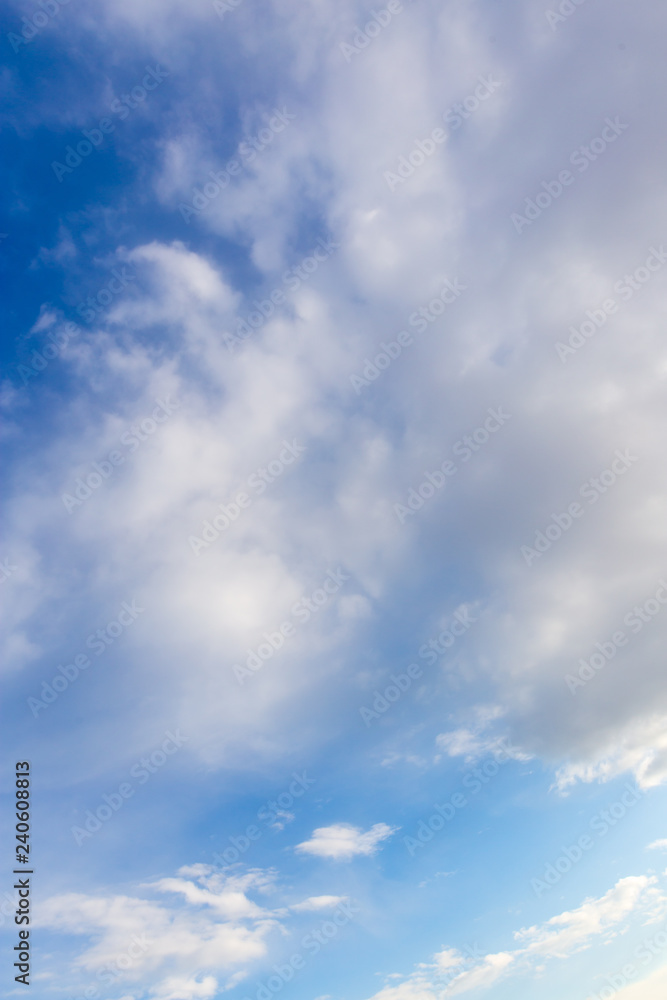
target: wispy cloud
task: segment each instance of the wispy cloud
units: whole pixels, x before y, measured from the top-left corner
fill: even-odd
[[[386,986],[373,996],[371,1000],[443,1000],[475,990],[482,991],[507,978],[533,972],[546,960],[563,960],[590,947],[596,941],[611,941],[619,932],[621,925],[630,917],[655,912],[656,906],[664,910],[667,897],[656,885],[656,878],[649,876],[630,876],[620,879],[603,897],[587,899],[576,909],[558,914],[542,924],[516,931],[513,936],[522,946],[516,949],[483,955],[470,966],[469,957],[454,949],[445,949],[434,956],[433,962],[420,965],[416,971],[398,984]]]

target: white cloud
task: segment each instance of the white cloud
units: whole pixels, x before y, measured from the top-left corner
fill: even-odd
[[[440,734],[436,738],[436,745],[448,755],[452,757],[463,756],[467,763],[473,762],[484,756],[495,752],[502,751],[518,760],[529,760],[531,756],[517,748],[507,748],[507,737],[494,737],[485,735],[479,731],[475,732],[465,728],[460,728]]]
[[[291,905],[290,909],[297,912],[308,911],[316,911],[334,908],[340,904],[347,901],[348,896],[325,895],[321,895],[308,898],[299,903]]]
[[[194,881],[177,878],[161,880],[143,888],[185,898],[182,905],[156,902],[143,896],[93,896],[71,893],[46,899],[40,909],[38,924],[57,933],[84,936],[90,939],[90,944],[73,962],[74,968],[90,974],[108,966],[115,968],[118,956],[130,955],[131,961],[122,965],[122,982],[151,983],[150,996],[156,1000],[204,1000],[215,995],[220,975],[243,970],[267,953],[267,936],[280,926],[277,912],[259,906],[244,894],[247,889],[265,889],[273,880],[272,874],[253,869],[240,876],[224,877],[205,865],[187,866],[179,874],[192,874]],[[192,977],[192,968],[203,970],[197,977]]]
[[[268,5],[267,15],[296,119],[235,183],[232,197],[217,197],[193,225],[235,240],[267,288],[280,287],[283,271],[301,258],[295,247],[304,190],[341,247],[231,359],[221,336],[247,309],[239,286],[219,263],[179,243],[148,242],[118,253],[137,270],[136,287],[114,305],[103,324],[68,354],[102,403],[72,403],[68,431],[49,445],[51,464],[20,470],[23,487],[9,504],[15,539],[21,550],[56,525],[63,542],[43,561],[34,589],[49,593],[61,575],[65,551],[109,567],[113,580],[131,562],[137,588],[155,599],[150,662],[162,662],[160,712],[198,724],[198,751],[211,763],[247,758],[233,749],[250,739],[253,753],[267,755],[284,746],[296,719],[327,716],[327,693],[312,682],[311,657],[325,648],[329,665],[380,598],[398,588],[421,537],[434,557],[465,558],[488,613],[470,635],[470,675],[486,697],[502,704],[511,741],[564,769],[564,780],[597,780],[629,769],[646,788],[667,778],[662,721],[667,714],[657,652],[667,633],[667,620],[656,619],[614,660],[634,668],[604,672],[573,701],[562,677],[612,632],[661,575],[665,534],[661,512],[667,482],[661,470],[665,362],[657,303],[667,272],[659,272],[604,330],[605,366],[594,339],[562,366],[553,343],[609,292],[615,278],[646,256],[656,216],[655,194],[640,178],[661,163],[661,148],[634,140],[636,160],[625,161],[622,140],[520,238],[513,232],[508,214],[597,127],[567,71],[558,97],[541,84],[541,61],[491,45],[474,9],[462,4],[442,12],[414,6],[346,67],[335,42],[354,30],[355,6],[325,3]],[[279,682],[266,673],[252,699],[225,682],[218,664],[234,662],[309,584],[304,548],[349,564],[366,593],[344,595],[335,624],[322,617],[298,641]],[[193,563],[186,539],[267,460],[284,435],[299,434],[330,456],[325,492],[308,472],[261,498],[220,545]],[[103,455],[160,390],[183,399],[179,414],[124,473],[64,524],[54,517],[53,500],[82,468]],[[430,519],[431,505],[400,532],[391,505],[496,404],[501,390],[513,416],[508,426],[456,476],[444,518]],[[448,319],[420,339],[365,394],[386,399],[386,409],[364,409],[348,378],[436,292],[443,276],[459,274],[485,294],[463,295]],[[219,159],[219,139],[193,124],[189,103],[174,110],[153,189],[173,210]],[[621,448],[641,441],[641,463],[533,566],[525,568],[518,549]],[[173,41],[193,31],[203,44],[213,15],[209,4],[146,3],[102,7],[117,39],[147,23],[156,58],[173,56]],[[382,175],[443,119],[446,109],[491,69],[504,84],[467,124],[394,193]],[[225,20],[225,43],[254,54],[258,36],[245,4]],[[618,184],[628,213],[608,239],[605,209],[589,196],[593,171],[610,204]],[[237,110],[240,131],[253,128],[267,100],[245,79],[246,96]],[[533,143],[532,121],[552,126],[540,135],[539,165],[531,156],[509,169],[506,152]],[[463,726],[442,747],[448,753],[482,753],[474,727]],[[517,14],[538,51],[552,41],[525,4]],[[192,686],[183,693],[177,649],[196,649]],[[590,78],[591,94],[622,107],[626,92]],[[17,590],[8,609],[18,632],[32,609]],[[222,89],[207,76],[197,92],[204,108]],[[487,155],[497,156],[499,184],[488,185]],[[11,647],[16,661],[27,656],[32,637]],[[572,235],[581,222],[589,235],[583,243]],[[608,749],[628,734],[623,754]],[[365,128],[350,128],[350,107]],[[106,595],[100,583],[94,596],[97,608]],[[309,726],[310,740],[330,730]],[[484,516],[491,495],[494,517]],[[289,689],[291,718],[283,709]],[[637,355],[655,362],[643,369]]]
[[[641,876],[630,876],[619,880],[604,896],[597,899],[588,899],[577,909],[557,915],[542,925],[519,930],[514,935],[517,940],[525,943],[525,948],[519,954],[561,958],[588,946],[592,937],[613,934],[613,929],[641,904],[648,904],[658,893],[650,888],[656,884],[655,877]]]
[[[229,880],[221,876],[213,876],[206,879],[200,879],[207,887],[198,886],[192,881],[179,878],[164,878],[156,881],[153,886],[157,891],[168,893],[181,893],[188,904],[207,906],[216,911],[223,918],[228,920],[257,919],[266,915],[266,911],[246,897],[244,893],[229,885]]]
[[[596,899],[586,899],[579,908],[556,915],[541,925],[519,929],[513,936],[522,946],[514,950],[487,954],[470,966],[468,959],[455,949],[446,948],[434,955],[433,963],[421,963],[415,972],[399,984],[385,987],[373,996],[371,1000],[443,1000],[475,990],[483,990],[513,975],[525,975],[542,969],[544,961],[550,959],[564,959],[591,946],[596,941],[611,941],[630,917],[647,916],[651,919],[667,905],[667,898],[656,886],[656,877],[630,876],[621,879],[604,895]]]
[[[391,836],[397,830],[384,823],[375,824],[370,830],[364,832],[359,828],[349,824],[341,823],[315,829],[311,838],[296,846],[297,851],[335,860],[347,861],[358,855],[369,856],[376,853],[381,842]]]
[[[488,988],[505,975],[515,960],[515,956],[507,952],[486,955],[481,963],[472,970],[463,972],[453,980],[451,986],[447,991],[449,995],[454,996],[471,990]]]
[[[596,750],[595,755],[587,760],[567,765],[560,769],[557,776],[558,786],[563,790],[578,780],[586,782],[597,781],[608,781],[628,771],[633,771],[640,788],[647,789],[659,786],[667,779],[667,714],[653,714],[632,722],[616,732],[606,745]]]
[[[667,838],[662,839],[658,839],[654,841],[647,845],[647,849],[667,850]]]
[[[217,198],[192,226],[232,238],[268,289],[296,259],[304,192],[342,247],[231,359],[220,336],[245,310],[240,281],[205,253],[151,239],[119,254],[137,270],[136,284],[63,360],[93,392],[71,400],[39,460],[19,463],[8,518],[17,551],[30,553],[45,534],[52,539],[37,568],[8,595],[12,665],[29,667],[43,631],[72,632],[55,597],[66,565],[104,565],[80,611],[95,618],[119,582],[135,587],[151,608],[151,625],[127,637],[127,662],[138,682],[159,690],[154,713],[199,734],[191,746],[211,765],[247,768],[257,759],[279,755],[305,717],[304,741],[319,742],[334,730],[326,684],[342,648],[380,600],[399,588],[422,542],[433,559],[465,560],[487,614],[470,634],[469,682],[502,707],[512,742],[562,768],[562,785],[631,771],[645,788],[665,781],[667,704],[659,653],[667,635],[667,619],[656,618],[574,699],[563,676],[618,628],[630,607],[650,596],[664,567],[664,380],[667,369],[658,304],[667,272],[663,271],[604,328],[604,365],[600,365],[601,333],[563,366],[553,344],[612,290],[613,281],[644,258],[665,204],[642,179],[662,163],[664,144],[640,140],[652,100],[637,103],[632,152],[620,142],[520,238],[512,230],[508,214],[598,126],[589,107],[625,106],[625,90],[586,71],[587,103],[555,48],[548,49],[564,85],[556,95],[542,85],[542,60],[490,44],[473,4],[440,11],[414,6],[346,68],[335,44],[354,28],[354,4],[269,4],[272,48],[298,116],[227,198]],[[252,692],[239,690],[227,668],[285,616],[292,602],[313,585],[311,553],[350,565],[363,593],[344,596],[339,615],[320,616],[298,635],[287,663],[256,678]],[[286,476],[245,514],[224,540],[193,562],[186,540],[268,460],[283,436],[301,433],[314,454],[330,455],[324,491],[315,472]],[[183,400],[179,412],[114,480],[65,521],[53,511],[66,484],[107,452],[161,391]],[[436,498],[400,531],[391,506],[499,401],[502,394],[513,419],[455,478],[443,517],[434,517]],[[192,125],[191,101],[174,106],[162,163],[151,183],[163,204],[174,208],[219,158],[220,138]],[[214,16],[209,3],[145,2],[101,6],[113,38],[146,26],[156,59],[176,58],[173,41],[194,32],[203,44]],[[350,389],[349,375],[437,291],[440,277],[461,273],[472,290],[365,392],[369,408]],[[641,443],[641,462],[531,567],[523,566],[519,550],[621,448]],[[382,174],[434,127],[483,71],[504,80],[498,94],[397,191],[390,193]],[[225,22],[224,41],[246,55],[256,52],[257,34],[245,4]],[[484,752],[483,737],[465,724],[443,736],[443,752],[466,756]],[[240,130],[253,127],[267,101],[244,79],[247,95],[235,110]],[[516,13],[536,51],[552,43],[526,3]],[[204,76],[196,100],[217,116],[220,78]],[[103,726],[89,756],[102,768],[109,740]],[[107,706],[108,730],[127,724],[127,708]],[[612,238],[606,220],[624,193]],[[513,159],[537,138],[538,157]],[[488,156],[496,158],[498,183],[489,184]],[[603,27],[612,36],[620,25],[615,14]],[[145,717],[127,737],[140,743]],[[51,595],[36,615],[34,594]],[[195,667],[183,678],[184,649]],[[350,128],[350,107],[364,128]]]
[[[168,977],[159,985],[154,993],[155,1000],[209,1000],[215,996],[218,991],[218,982],[213,976],[207,976],[200,980],[187,977]]]
[[[358,708],[342,703],[359,666],[345,647],[402,593],[412,593],[424,615],[438,617],[432,585],[417,594],[415,566],[465,567],[466,602],[486,612],[438,675],[452,691],[426,691],[443,727],[452,692],[465,703],[499,703],[511,742],[559,769],[560,787],[632,773],[645,789],[667,780],[666,701],[663,661],[667,615],[655,617],[573,698],[563,678],[621,627],[630,608],[652,596],[665,567],[665,420],[664,269],[564,365],[553,347],[613,290],[614,280],[643,262],[654,233],[665,232],[667,201],[649,178],[662,176],[666,135],[652,126],[662,92],[659,57],[648,74],[667,15],[660,4],[623,57],[624,72],[604,74],[593,57],[572,73],[565,31],[551,34],[534,2],[519,2],[501,46],[489,43],[497,28],[477,4],[413,5],[347,67],[337,45],[355,30],[357,4],[277,0],[266,7],[267,72],[239,75],[225,45],[247,66],[262,52],[252,4],[241,4],[220,26],[208,0],[122,0],[98,5],[116,70],[130,37],[171,65],[168,131],[158,131],[164,158],[138,194],[143,205],[176,206],[269,107],[276,79],[298,118],[229,192],[192,223],[192,247],[148,238],[119,255],[137,270],[136,284],[55,363],[74,373],[72,393],[13,471],[7,521],[18,574],[5,586],[11,668],[34,691],[109,618],[120,587],[137,594],[147,616],[124,638],[117,683],[104,700],[105,714],[91,725],[81,761],[82,729],[69,723],[67,691],[48,716],[62,712],[61,758],[40,754],[65,785],[117,768],[124,753],[143,752],[147,730],[180,724],[192,737],[191,748],[211,769],[243,770],[324,744]],[[51,924],[97,934],[88,955],[115,955],[128,929],[152,928],[159,960],[185,966],[166,974],[164,991],[208,989],[207,973],[193,982],[186,968],[247,961],[264,953],[267,930],[280,918],[238,885],[215,883],[202,871],[184,870],[154,887],[160,898],[78,895],[50,905]],[[534,955],[576,947],[607,933],[637,887],[625,885],[614,898],[528,932],[523,951],[499,951],[460,973],[459,990],[507,975]],[[569,151],[596,134],[598,108],[614,113],[633,106],[631,130],[520,238],[512,230],[508,213],[567,163]],[[342,246],[232,358],[221,335],[303,255],[302,234],[315,217]],[[355,578],[348,594],[300,628],[287,657],[273,659],[241,690],[230,671],[340,559]],[[294,435],[303,435],[310,460],[279,479],[202,557],[193,558],[187,539]],[[182,402],[176,415],[71,517],[59,497],[167,392]],[[501,401],[513,415],[507,426],[458,471],[449,488],[400,527],[392,507]],[[436,125],[483,71],[504,80],[499,93],[394,193],[382,175]],[[443,276],[460,275],[471,289],[358,398],[348,379],[436,293]],[[617,448],[636,448],[640,461],[529,568],[519,551],[607,465]],[[337,860],[372,854],[392,831],[383,823],[367,831],[335,823],[296,849]],[[443,754],[473,759],[493,749],[494,735],[461,718],[439,737]],[[627,24],[616,8],[599,22],[577,14],[577,43],[584,52],[614,49]],[[437,988],[423,971],[391,995],[431,997]],[[131,233],[109,204],[103,217],[105,233]],[[58,32],[90,31],[90,21],[63,16]],[[200,74],[188,76],[182,38],[189,54],[201,46]],[[415,708],[411,692],[385,721],[392,725]],[[75,111],[83,128],[99,118],[83,101]],[[73,260],[67,242],[44,260]],[[215,245],[232,267],[193,247]],[[97,243],[90,211],[84,243]],[[208,126],[237,121],[237,135]],[[73,588],[63,606],[62,579]],[[40,313],[43,333],[53,311]]]
[[[433,965],[439,972],[448,972],[450,969],[458,967],[464,960],[462,955],[455,949],[446,948],[434,955],[434,961]]]
[[[486,755],[501,751],[514,759],[524,761],[529,760],[531,755],[517,747],[508,746],[508,737],[489,732],[495,722],[506,714],[501,705],[477,705],[468,713],[471,717],[470,727],[461,727],[439,734],[436,738],[436,746],[451,757],[464,756],[466,763],[471,763]]]

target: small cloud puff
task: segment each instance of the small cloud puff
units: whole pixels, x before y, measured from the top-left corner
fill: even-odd
[[[379,843],[391,836],[399,828],[393,828],[384,823],[375,824],[370,830],[364,833],[360,828],[344,823],[315,829],[311,838],[295,847],[297,851],[335,860],[349,861],[357,855],[369,856],[377,853]]]

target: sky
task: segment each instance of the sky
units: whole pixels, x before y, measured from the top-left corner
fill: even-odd
[[[1,169],[3,531],[0,554],[3,606],[1,996],[56,1000],[534,1000],[656,1000],[667,992],[667,613],[664,294],[667,284],[665,5],[602,0],[336,0],[7,0],[1,15],[4,158]],[[30,986],[16,978],[18,948],[14,782],[19,761],[30,770]]]

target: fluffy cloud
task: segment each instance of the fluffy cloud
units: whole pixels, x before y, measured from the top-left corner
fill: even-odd
[[[267,936],[281,925],[278,914],[255,903],[246,894],[246,890],[264,891],[273,881],[272,875],[256,870],[247,872],[244,876],[224,876],[203,865],[183,868],[177,877],[159,880],[147,888],[162,894],[183,896],[184,905],[154,901],[144,896],[95,896],[73,893],[47,898],[41,906],[37,924],[58,933],[88,937],[92,943],[73,961],[76,972],[92,974],[102,971],[126,983],[152,982],[150,994],[156,1000],[194,1000],[214,996],[219,987],[219,976],[230,975],[267,954]],[[192,969],[204,970],[197,976],[192,976]]]
[[[315,829],[311,838],[296,846],[296,851],[339,861],[348,861],[357,856],[370,856],[376,853],[381,842],[391,836],[397,830],[384,823],[375,824],[370,830],[364,832],[359,828],[349,824],[341,823]]]
[[[227,791],[243,772],[268,779],[288,761],[344,747],[369,783],[378,761],[419,765],[402,790],[407,813],[428,790],[435,741],[442,774],[495,750],[501,724],[518,760],[539,758],[562,790],[631,773],[645,790],[667,782],[667,700],[663,664],[667,615],[657,596],[665,565],[665,284],[665,130],[657,128],[664,91],[664,6],[640,21],[617,2],[598,18],[587,3],[554,32],[533,0],[517,0],[511,9],[461,2],[411,4],[347,63],[340,50],[368,15],[355,0],[267,0],[259,32],[255,6],[245,2],[219,19],[209,0],[98,0],[79,18],[64,9],[7,70],[4,79],[15,95],[31,55],[61,44],[80,71],[63,89],[45,76],[24,101],[23,151],[36,151],[35,166],[8,180],[23,220],[53,203],[52,226],[35,229],[32,274],[43,282],[41,298],[28,286],[17,313],[34,304],[18,346],[25,354],[57,340],[103,269],[126,267],[133,278],[28,384],[1,387],[11,465],[3,500],[11,574],[5,584],[4,670],[16,699],[15,730],[42,762],[41,780],[68,795],[89,778],[114,779],[155,734],[180,725],[192,738],[171,774],[188,763]],[[44,910],[47,927],[92,938],[75,967],[94,971],[145,932],[155,942],[127,972],[130,986],[144,974],[158,1000],[208,997],[260,960],[287,917],[265,903],[268,883],[192,865],[132,895],[101,890],[51,897]],[[653,884],[626,878],[604,896],[527,930],[473,966],[448,947],[382,998],[418,1000],[484,987],[610,936],[652,896]],[[169,67],[169,77],[104,149],[43,198],[28,187],[47,170],[50,153],[39,137],[90,127],[106,113],[117,82],[138,55]],[[462,608],[478,620],[376,724],[402,747],[365,755],[357,708],[386,689],[397,651],[422,663],[421,646]],[[32,719],[26,704],[130,598],[147,610],[91,670]],[[341,862],[376,853],[395,829],[381,822],[367,831],[342,823],[318,828],[296,851]],[[179,209],[263,127],[277,105],[295,117],[187,223]],[[618,121],[619,136],[580,172],[569,157],[600,134],[608,115]],[[454,128],[446,113],[474,92],[481,74],[498,82],[492,94]],[[294,912],[318,912],[334,901],[309,884]],[[511,220],[539,192],[542,207],[519,234]],[[349,578],[321,607],[316,599],[330,570]],[[118,450],[124,460],[93,489],[83,483]],[[167,421],[153,426],[157,399],[175,402]],[[288,441],[305,450],[274,475]],[[318,239],[336,244],[325,262],[310,257]],[[575,181],[554,195],[558,173],[569,165]],[[62,499],[78,490],[90,494],[68,511]],[[293,815],[275,810],[271,838]],[[600,318],[601,303],[613,296],[619,308]],[[438,471],[447,459],[456,466],[446,483]],[[429,154],[432,129],[448,132]],[[228,336],[248,332],[232,353]],[[253,672],[239,685],[235,664]],[[114,161],[121,184],[103,172]],[[404,164],[400,183],[386,176]]]
[[[278,593],[295,600],[306,584],[300,564],[304,542],[325,554],[340,553],[361,580],[360,599],[390,594],[419,547],[467,565],[488,613],[471,644],[471,675],[505,707],[515,742],[567,767],[566,780],[594,780],[631,770],[646,788],[665,779],[661,729],[667,709],[655,657],[667,625],[658,617],[615,656],[616,668],[632,660],[633,671],[608,668],[573,699],[563,678],[618,627],[631,607],[649,597],[662,572],[660,502],[667,485],[659,461],[664,417],[663,354],[654,310],[667,270],[659,270],[602,331],[563,364],[553,348],[649,251],[653,208],[637,164],[654,162],[661,151],[643,138],[640,110],[613,146],[520,237],[508,217],[602,125],[605,116],[560,113],[573,83],[566,72],[557,96],[540,85],[531,61],[489,45],[472,8],[457,6],[441,16],[409,9],[348,66],[340,59],[339,42],[353,29],[355,12],[326,4],[280,10],[298,32],[282,30],[274,9],[268,21],[281,38],[294,119],[233,183],[234,197],[215,197],[193,226],[232,238],[241,232],[265,295],[302,256],[290,244],[300,223],[297,192],[306,190],[341,247],[231,358],[222,338],[252,308],[252,299],[201,252],[154,240],[124,253],[142,276],[141,287],[113,307],[97,340],[78,350],[78,375],[135,392],[141,380],[151,389],[132,413],[85,414],[95,432],[58,446],[64,482],[32,481],[36,494],[60,489],[102,453],[126,418],[140,417],[153,392],[169,387],[182,402],[180,413],[129,472],[66,525],[74,545],[88,543],[95,526],[99,559],[134,550],[139,586],[151,589],[174,645],[187,644],[195,630],[202,646],[225,646],[233,663],[285,614]],[[331,455],[330,496],[323,496],[307,473],[289,474],[238,522],[234,542],[188,562],[187,539],[279,448],[282,437],[296,435]],[[500,401],[513,416],[506,426],[458,469],[442,519],[433,520],[426,507],[400,532],[391,507]],[[436,294],[445,278],[460,276],[471,290],[362,394],[386,403],[368,411],[352,392],[348,378]],[[219,162],[211,142],[181,110],[154,187],[172,211]],[[393,192],[382,178],[485,73],[493,72],[500,85],[487,102]],[[611,463],[617,449],[636,449],[640,459],[544,554],[526,566],[519,551]],[[205,4],[193,11],[174,2],[166,15],[150,5],[106,11],[114,31],[147,19],[157,52],[181,25],[204,33]],[[547,27],[525,3],[515,13],[527,35],[557,70],[560,56]],[[225,32],[248,54],[259,42],[243,4],[225,20]],[[590,72],[588,106],[625,108],[624,90]],[[622,237],[605,238],[605,208],[621,178],[626,205]],[[28,545],[44,521],[31,489],[16,501],[38,517],[17,526],[17,546]],[[549,122],[540,132],[540,155],[508,168],[507,151],[532,145],[531,121]],[[298,704],[313,703],[305,666],[282,676]],[[251,103],[271,109],[258,92],[240,112],[238,141],[261,123]],[[269,729],[281,696],[269,681],[263,687],[258,711]],[[220,702],[212,665],[202,648],[199,682]],[[220,758],[216,724],[202,726],[209,759]],[[482,164],[491,151],[502,184],[490,186]],[[329,648],[351,630],[327,628]],[[584,218],[587,237],[572,237],[572,225]],[[161,349],[150,338],[156,323],[163,328]],[[181,701],[184,723],[193,710],[187,698]],[[395,412],[400,435],[385,417]],[[607,362],[599,370],[602,336]],[[306,78],[310,101],[299,93]],[[238,691],[224,700],[238,706]]]
[[[8,499],[13,549],[28,563],[42,533],[58,534],[25,584],[18,577],[10,600],[8,649],[17,670],[48,645],[49,608],[35,623],[33,592],[51,593],[68,559],[105,565],[94,592],[97,608],[120,577],[152,601],[152,660],[161,661],[159,712],[188,726],[197,716],[200,752],[210,763],[239,758],[244,739],[259,756],[283,747],[294,720],[327,718],[326,677],[361,621],[344,613],[355,605],[369,614],[393,598],[422,552],[467,570],[471,593],[456,595],[486,608],[455,674],[461,701],[502,703],[513,742],[563,768],[563,782],[598,780],[630,770],[646,788],[665,781],[664,722],[667,706],[657,653],[667,634],[667,617],[655,616],[574,699],[564,679],[654,593],[664,565],[661,506],[667,484],[660,458],[667,364],[656,309],[667,272],[663,267],[563,364],[554,348],[629,273],[642,265],[654,243],[655,198],[643,171],[660,168],[663,141],[643,131],[656,92],[648,58],[633,62],[636,93],[646,94],[627,115],[626,88],[589,68],[575,82],[546,23],[528,2],[517,5],[515,38],[527,38],[562,82],[557,93],[541,79],[543,60],[527,59],[524,48],[490,46],[476,7],[455,4],[440,12],[411,6],[348,66],[339,47],[355,29],[355,5],[268,5],[265,42],[295,119],[191,225],[193,247],[153,238],[117,253],[137,274],[136,283],[67,355],[80,387],[49,443],[40,471],[18,460],[17,492]],[[209,5],[98,5],[116,44],[144,25],[156,58],[164,58],[180,35],[251,57],[262,45],[245,4],[219,24]],[[355,573],[355,589],[336,615],[321,616],[299,634],[279,681],[265,668],[250,699],[219,668],[247,656],[337,559]],[[218,140],[192,122],[191,104],[178,98],[149,183],[163,208],[173,212],[221,159]],[[85,506],[63,519],[56,500],[168,392],[181,402],[178,412]],[[307,446],[308,462],[281,477],[217,542],[194,560],[187,541],[295,436]],[[629,128],[520,236],[509,216],[567,163],[571,152],[595,136],[611,106]],[[457,444],[484,426],[488,408],[502,404],[512,418],[463,461],[450,485],[401,527],[392,511]],[[484,72],[500,82],[494,94],[393,192],[383,177],[473,89]],[[307,204],[341,248],[293,292],[286,289],[281,275],[301,261],[316,238],[299,239]],[[263,75],[246,85],[230,153],[270,115],[276,96]],[[275,287],[290,294],[232,357],[223,336]],[[357,395],[349,382],[405,326],[416,342]],[[527,567],[520,550],[574,501],[583,503],[583,515]],[[639,457],[612,487],[592,488],[596,504],[581,499],[580,488],[603,475],[619,448]],[[416,331],[447,277],[470,288],[421,334]],[[203,246],[211,233],[235,242],[243,267],[213,260]],[[182,691],[180,651],[197,649],[193,691]],[[225,84],[205,81],[197,97],[213,116]],[[619,28],[614,14],[596,42],[611,44]],[[325,649],[327,654],[316,686],[308,664]],[[608,234],[608,208],[623,198],[614,232]],[[332,730],[326,722],[308,728],[309,741]],[[315,455],[328,457],[325,489]],[[77,33],[78,26],[61,18],[57,29]],[[592,28],[580,17],[583,42]],[[515,149],[532,151],[516,164]],[[139,676],[152,685],[151,665]],[[491,160],[499,183],[488,182]]]

